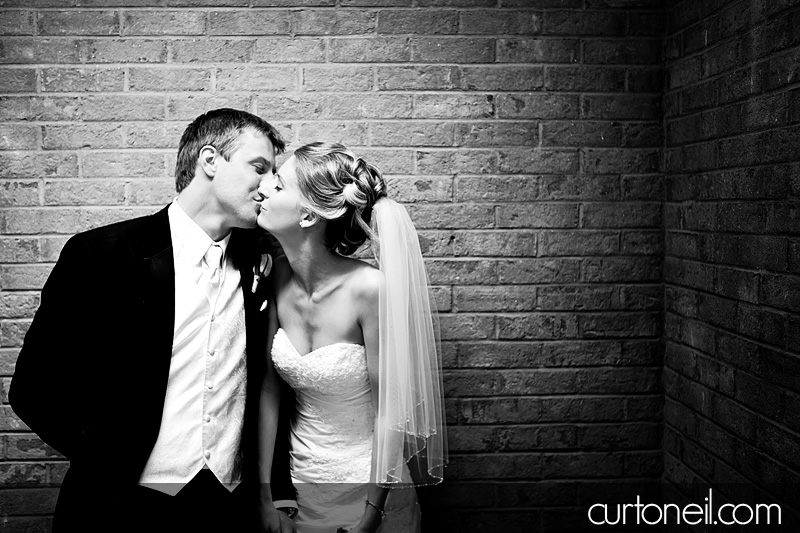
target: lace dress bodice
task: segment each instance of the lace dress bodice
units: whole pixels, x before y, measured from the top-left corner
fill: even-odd
[[[364,483],[369,481],[374,420],[374,411],[364,346],[355,344],[338,343],[322,347],[303,355],[298,353],[283,329],[279,329],[273,343],[272,354],[275,368],[284,380],[294,389],[296,396],[296,416],[292,429],[292,475],[299,481]]]
[[[365,348],[359,344],[337,343],[322,347],[303,355],[298,352],[283,329],[279,329],[273,341],[272,356],[276,371],[294,389],[296,397],[296,413],[291,428],[291,469],[299,511],[295,519],[296,533],[331,533],[341,527],[349,530],[356,525],[364,512],[370,479],[375,411],[367,369]],[[386,503],[386,516],[377,533],[412,533],[420,531],[420,515],[414,490],[397,490],[390,493]]]

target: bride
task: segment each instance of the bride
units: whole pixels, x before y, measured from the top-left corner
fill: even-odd
[[[386,197],[386,183],[378,170],[338,143],[313,143],[297,149],[270,181],[258,189],[265,198],[257,222],[278,240],[285,255],[274,260],[271,357],[274,369],[295,392],[296,400],[290,435],[292,478],[298,493],[297,533],[349,531],[354,532],[418,532],[420,518],[414,490],[391,490],[441,482],[446,456],[440,373],[427,281],[416,233],[404,208]],[[269,480],[274,434],[276,411],[261,406],[260,479]],[[350,256],[369,238],[380,269]],[[278,524],[267,484],[262,491],[262,513],[266,525]]]

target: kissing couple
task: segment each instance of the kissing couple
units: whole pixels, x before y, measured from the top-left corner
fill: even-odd
[[[176,200],[157,213],[76,234],[66,244],[41,293],[41,303],[23,342],[8,397],[14,411],[42,440],[71,461],[57,500],[53,532],[135,531],[328,532],[418,532],[420,516],[413,487],[441,482],[446,458],[442,394],[435,321],[416,231],[404,207],[387,197],[387,185],[379,170],[340,144],[321,142],[299,147],[277,171],[275,159],[286,147],[277,130],[263,119],[244,111],[220,108],[197,117],[181,135],[176,167]],[[369,240],[375,265],[351,256]]]

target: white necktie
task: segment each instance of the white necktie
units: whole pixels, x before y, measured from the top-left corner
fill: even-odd
[[[205,284],[206,294],[213,309],[220,286],[223,252],[222,248],[217,244],[212,244],[207,251],[204,257],[206,265],[203,277]]]

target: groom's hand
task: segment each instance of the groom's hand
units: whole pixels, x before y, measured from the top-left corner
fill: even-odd
[[[279,516],[280,522],[280,526],[279,533],[295,533],[295,525],[293,520],[284,512],[278,511],[277,513]]]
[[[267,533],[295,533],[294,522],[289,518],[287,514],[277,510],[271,502],[269,503],[262,503],[260,515],[262,532]]]

